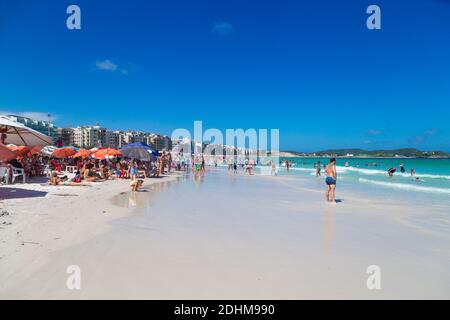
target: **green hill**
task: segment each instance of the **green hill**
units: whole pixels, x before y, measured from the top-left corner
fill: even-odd
[[[376,157],[393,157],[397,156],[408,157],[450,157],[450,153],[443,151],[435,150],[437,151],[423,151],[413,148],[407,148],[387,150],[367,150],[356,148],[351,148],[347,149],[332,149],[324,150],[316,152],[303,152],[285,151],[299,156],[338,156],[336,157],[351,155],[357,157],[357,156]]]

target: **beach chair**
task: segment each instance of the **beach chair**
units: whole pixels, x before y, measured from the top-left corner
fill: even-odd
[[[14,184],[17,177],[22,176],[23,180],[23,183],[27,183],[26,182],[25,172],[24,169],[20,168],[18,168],[11,166],[12,172],[12,184]]]
[[[52,170],[51,170],[49,165],[47,165],[49,164],[45,165],[43,172],[46,176],[46,177],[50,177]]]
[[[4,179],[5,184],[9,184],[9,171],[7,167],[2,167],[4,166],[0,167],[0,179]]]

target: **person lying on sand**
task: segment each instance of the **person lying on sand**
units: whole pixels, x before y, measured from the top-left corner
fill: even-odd
[[[142,178],[137,180],[133,180],[130,182],[130,186],[133,192],[134,191],[138,191],[141,186],[142,188],[143,182]]]
[[[57,186],[55,185],[74,186],[91,186],[88,184],[81,183],[81,179],[79,180],[80,182],[77,182],[74,180],[78,178],[76,176],[73,180],[66,179],[68,178],[64,179],[59,178],[57,172],[55,171],[51,172],[50,185]]]

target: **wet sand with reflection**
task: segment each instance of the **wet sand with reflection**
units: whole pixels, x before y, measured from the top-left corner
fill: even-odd
[[[137,193],[128,192],[120,194],[112,200],[113,205],[135,209],[130,216],[112,221],[112,230],[86,242],[56,253],[49,264],[24,283],[30,296],[45,298],[108,298],[167,299],[237,299],[368,298],[450,298],[450,244],[448,233],[435,231],[432,226],[417,227],[413,222],[423,215],[421,208],[404,208],[394,203],[380,204],[369,199],[353,199],[350,191],[340,190],[340,195],[344,201],[336,205],[325,204],[321,187],[302,180],[287,177],[237,176],[220,169],[210,169],[204,177],[187,174],[177,182],[164,183]],[[82,290],[72,292],[66,288],[66,267],[70,264],[80,265],[82,275]],[[368,290],[366,269],[369,265],[379,265],[382,273],[382,290]]]

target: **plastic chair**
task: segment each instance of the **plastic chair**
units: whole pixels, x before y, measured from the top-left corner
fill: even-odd
[[[20,168],[18,168],[11,166],[12,170],[12,182],[14,185],[16,177],[22,176],[23,178],[23,183],[27,183],[26,182],[25,172],[24,169]]]
[[[43,172],[46,176],[46,177],[50,177],[52,170],[51,170],[49,165],[47,165],[49,164],[45,165]]]
[[[9,184],[9,171],[7,167],[2,167],[4,166],[0,167],[0,179],[4,178],[5,182],[5,184]]]

